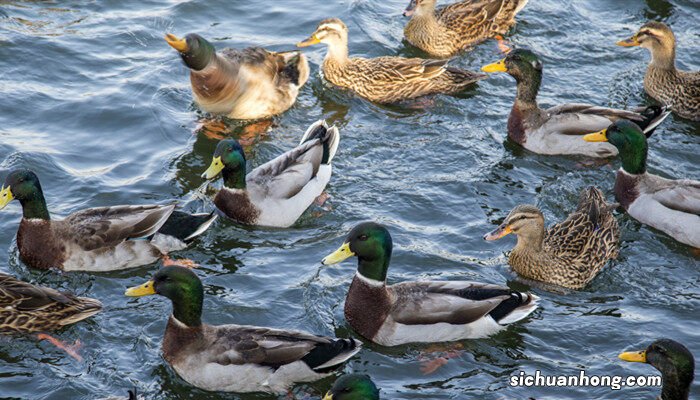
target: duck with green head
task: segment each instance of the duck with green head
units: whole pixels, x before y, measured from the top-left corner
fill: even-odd
[[[227,48],[218,53],[212,44],[198,34],[189,34],[183,39],[169,33],[165,37],[166,42],[178,52],[186,66],[190,69],[190,79],[195,102],[203,111],[238,119],[252,119],[265,118],[284,112],[294,104],[300,89],[309,78],[309,68],[307,58],[298,51],[280,52],[272,52],[259,47],[254,47],[238,50]]]
[[[503,329],[504,325],[521,320],[537,308],[537,298],[534,294],[512,291],[508,287],[467,281],[435,281],[405,282],[393,285],[385,284],[393,247],[391,235],[383,225],[367,222],[358,225],[351,230],[342,246],[322,260],[323,265],[337,264],[350,257],[358,257],[357,271],[347,294],[344,311],[347,321],[356,332],[371,341],[386,346],[420,342],[437,342],[486,337]]]
[[[323,398],[323,400],[379,400],[379,390],[369,376],[364,374],[353,373],[344,375],[337,379],[330,390]]]
[[[16,199],[24,212],[17,233],[17,243],[22,261],[30,267],[43,269],[56,268],[68,271],[78,270],[100,272],[124,269],[149,264],[165,256],[169,252],[183,249],[196,237],[205,231],[217,218],[213,213],[191,214],[175,210],[175,204],[164,205],[114,206],[87,209],[76,212],[61,220],[51,219],[39,179],[35,173],[26,169],[15,169],[9,173],[0,192],[0,210]]]
[[[625,352],[620,354],[619,358],[625,361],[644,363],[649,364],[661,372],[662,378],[662,391],[659,400],[688,400],[690,393],[690,387],[694,379],[695,369],[695,360],[691,352],[683,345],[673,340],[672,339],[659,339],[650,344],[645,350],[639,351]]]
[[[600,143],[595,146],[586,146],[580,139],[582,135],[607,127],[611,122],[622,119],[634,121],[644,128],[644,132],[651,136],[654,128],[670,113],[664,108],[655,106],[638,108],[633,111],[614,109],[579,103],[568,103],[547,109],[541,109],[537,102],[537,96],[542,80],[543,63],[534,52],[524,49],[514,49],[505,58],[495,63],[484,66],[481,71],[492,73],[497,72],[509,73],[517,82],[516,98],[508,119],[507,128],[509,138],[529,150],[539,154],[558,155],[577,154],[592,157],[609,157],[617,154],[616,147],[606,143]]]
[[[651,54],[651,60],[647,68],[644,80],[645,91],[656,100],[663,104],[670,106],[673,112],[682,117],[696,121],[700,121],[700,71],[686,71],[678,70],[675,65],[676,51],[676,41],[675,36],[669,26],[662,22],[650,21],[643,25],[632,37],[618,42],[618,46],[629,47],[639,46],[649,50]]]
[[[166,361],[180,377],[192,385],[205,390],[245,393],[254,392],[283,393],[294,383],[315,381],[327,376],[360,351],[361,343],[353,339],[339,339],[317,336],[302,332],[241,325],[209,325],[202,322],[202,315],[204,292],[202,282],[192,270],[179,266],[170,266],[159,269],[147,283],[127,289],[125,295],[132,297],[160,295],[172,301],[172,312],[166,327],[162,344],[162,352]]]
[[[336,153],[340,138],[339,130],[334,126],[330,127],[323,121],[318,121],[309,127],[297,147],[258,167],[246,174],[246,159],[243,149],[235,139],[222,140],[216,147],[211,165],[202,176],[207,179],[213,179],[221,175],[225,184],[214,197],[214,203],[221,212],[234,221],[248,225],[279,227],[290,227],[324,190],[330,179],[332,171],[332,161]]]
[[[617,200],[629,215],[641,222],[664,232],[678,241],[700,249],[700,181],[685,179],[672,180],[647,172],[647,160],[648,144],[646,138],[637,125],[628,121],[619,121],[612,124],[606,129],[584,136],[586,142],[608,142],[618,148],[622,166],[617,172],[614,191]]]

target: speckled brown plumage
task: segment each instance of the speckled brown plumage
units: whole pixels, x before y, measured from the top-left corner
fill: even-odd
[[[102,307],[101,303],[95,299],[73,296],[72,294],[64,293],[49,288],[33,285],[10,276],[0,273],[0,333],[9,333],[18,332],[25,333],[55,330],[67,325],[72,324],[98,313]]]
[[[417,2],[413,16],[404,29],[404,35],[408,42],[433,56],[443,58],[452,56],[459,52],[484,40],[499,34],[503,36],[515,23],[515,16],[526,4],[528,0],[465,0],[435,9],[436,0],[412,0]]]
[[[518,237],[518,243],[509,256],[508,260],[514,271],[526,278],[554,284],[573,289],[583,288],[598,274],[608,261],[617,257],[619,249],[619,229],[617,221],[611,212],[612,206],[606,203],[602,193],[598,189],[591,187],[582,192],[577,209],[564,221],[544,231],[544,219],[540,211],[534,206],[518,206],[512,211],[504,223],[512,226],[513,231]]]

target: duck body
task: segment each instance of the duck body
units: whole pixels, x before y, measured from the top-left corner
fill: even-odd
[[[393,103],[439,93],[452,94],[462,91],[486,76],[465,70],[449,67],[446,60],[428,60],[417,58],[387,57],[370,58],[348,57],[348,30],[344,23],[338,19],[328,19],[321,22],[312,37],[297,45],[302,47],[320,43],[328,44],[328,52],[323,62],[322,68],[324,78],[338,87],[349,89],[361,97],[377,103]]]
[[[617,172],[614,190],[616,199],[629,215],[641,222],[664,232],[680,242],[695,247],[700,247],[700,181],[685,179],[671,180],[649,173],[646,168],[648,145],[646,138],[637,125],[628,121],[622,120],[614,123],[602,131],[587,135],[583,138],[588,142],[605,141],[617,146],[623,166]]]
[[[173,312],[167,324],[163,340],[162,349],[164,358],[180,377],[192,385],[205,390],[245,393],[251,392],[284,393],[293,383],[310,382],[327,376],[360,350],[361,343],[353,339],[335,339],[301,332],[260,327],[236,325],[209,325],[201,322],[203,298],[203,288],[200,280],[191,270],[177,266],[161,268],[151,280],[142,285],[127,290],[127,296],[163,295],[173,301]]]
[[[483,338],[503,329],[505,325],[521,320],[537,308],[537,298],[534,294],[512,291],[508,287],[467,281],[440,281],[406,282],[393,285],[386,285],[386,276],[392,247],[391,238],[385,227],[374,223],[361,223],[351,230],[344,244],[335,252],[325,258],[322,263],[326,265],[338,263],[351,256],[358,256],[358,270],[348,291],[344,311],[347,321],[356,332],[367,339],[384,346],[393,346],[407,343],[452,341],[464,339]]]
[[[615,206],[607,203],[601,191],[592,186],[582,191],[577,208],[564,221],[544,230],[544,216],[535,206],[521,205],[513,209],[502,225],[484,237],[488,240],[498,239],[512,232],[518,236],[517,246],[509,253],[508,261],[514,271],[525,278],[553,284],[572,289],[580,289],[586,286],[602,269],[608,261],[617,258],[619,251],[620,229],[612,211]]]
[[[617,149],[609,143],[587,143],[582,140],[583,135],[609,126],[612,122],[622,119],[630,120],[640,125],[648,136],[671,112],[663,107],[654,106],[637,108],[633,110],[621,110],[580,103],[568,103],[546,109],[540,108],[536,100],[542,78],[542,63],[533,52],[523,49],[516,49],[509,53],[504,60],[481,68],[486,72],[506,72],[514,77],[517,83],[516,99],[509,116],[507,126],[508,137],[514,142],[535,153],[549,155],[580,155],[599,158],[617,156]]]
[[[78,297],[71,294],[21,281],[11,276],[0,273],[0,333],[29,333],[56,330],[90,317],[101,311],[103,305],[97,300],[84,297]]]
[[[665,178],[646,172],[639,174],[631,174],[621,168],[617,171],[614,190],[617,201],[621,204],[628,214],[640,222],[653,227],[667,234],[680,242],[700,249],[700,181],[685,179],[674,180]]]
[[[324,190],[330,180],[332,172],[332,161],[338,147],[340,136],[336,127],[330,127],[322,120],[311,125],[303,137],[299,146],[256,168],[245,176],[245,156],[239,144],[232,141],[222,141],[217,148],[212,165],[205,175],[208,179],[214,178],[221,172],[224,179],[224,186],[215,196],[214,203],[223,214],[237,222],[248,225],[276,227],[287,227],[292,225]]]
[[[619,42],[617,44],[625,47],[640,46],[649,50],[651,54],[651,61],[647,68],[644,79],[644,89],[652,98],[665,105],[670,106],[673,112],[682,117],[695,121],[700,121],[700,71],[684,71],[677,69],[675,64],[676,52],[676,38],[669,26],[661,22],[652,21],[643,25],[635,35],[628,39]]]
[[[0,209],[16,197],[22,205],[23,215],[17,234],[17,243],[21,260],[30,267],[41,269],[57,268],[67,271],[81,271],[102,272],[125,269],[155,262],[169,252],[183,249],[197,236],[205,231],[217,219],[215,214],[189,214],[175,210],[175,205],[116,206],[92,208],[76,212],[61,220],[52,219],[49,214],[38,178],[33,172],[26,170],[15,170],[8,175],[1,196],[5,203],[0,205]]]
[[[515,23],[515,15],[524,8],[529,0],[471,0],[461,1],[435,9],[436,0],[412,0],[404,15],[412,16],[404,30],[404,36],[409,43],[435,57],[444,58],[450,57],[467,48],[496,35],[504,35]]]
[[[184,62],[190,69],[190,79],[195,102],[203,111],[236,119],[256,119],[269,117],[284,112],[294,104],[301,88],[308,81],[309,69],[307,58],[298,51],[284,52],[272,52],[259,47],[253,47],[240,50],[227,48],[217,53],[213,45],[198,35],[189,33],[184,40],[171,35],[166,36],[166,41],[178,50]]]

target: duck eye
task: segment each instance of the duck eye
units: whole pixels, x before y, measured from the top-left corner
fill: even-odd
[[[366,241],[368,238],[369,237],[365,234],[363,234],[359,236],[358,239],[362,241]]]

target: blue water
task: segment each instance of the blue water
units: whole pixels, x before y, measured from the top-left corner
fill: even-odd
[[[221,221],[191,248],[176,255],[197,261],[206,290],[204,321],[215,324],[240,323],[306,330],[324,335],[354,336],[343,317],[342,306],[355,263],[322,268],[320,259],[339,246],[348,230],[361,220],[376,220],[388,226],[396,244],[388,281],[424,279],[485,281],[533,291],[542,297],[541,308],[524,321],[491,338],[435,347],[415,345],[387,348],[369,344],[344,370],[371,374],[386,399],[559,399],[600,398],[650,399],[658,394],[654,388],[510,388],[507,377],[520,371],[565,374],[655,375],[649,365],[624,363],[615,357],[621,351],[645,346],[659,336],[675,338],[700,356],[700,273],[697,253],[664,235],[621,214],[622,252],[584,291],[557,294],[520,282],[508,268],[503,254],[515,244],[512,238],[489,244],[481,240],[517,204],[534,203],[544,211],[548,225],[564,218],[575,206],[580,188],[597,184],[610,198],[618,160],[591,163],[582,158],[537,156],[504,141],[506,119],[514,97],[515,83],[507,75],[495,75],[459,97],[436,96],[415,106],[377,106],[326,86],[318,75],[324,48],[308,49],[313,73],[293,109],[274,119],[272,127],[247,148],[252,167],[294,147],[308,125],[321,117],[340,127],[342,138],[329,189],[331,211],[313,208],[291,229],[249,229]],[[16,167],[32,168],[40,177],[51,212],[58,217],[91,206],[179,201],[190,211],[210,210],[213,191],[200,177],[216,145],[212,125],[193,105],[187,70],[162,38],[165,33],[199,32],[220,48],[259,45],[282,51],[312,33],[320,19],[336,16],[349,25],[351,55],[416,54],[402,45],[403,9],[409,1],[153,1],[1,1],[0,9],[0,178]],[[0,399],[93,399],[125,393],[134,386],[149,399],[261,399],[275,396],[209,393],[195,389],[177,377],[160,356],[160,344],[170,305],[164,298],[127,299],[123,289],[145,281],[158,268],[154,265],[106,275],[31,271],[18,260],[15,233],[22,213],[17,202],[0,212],[0,270],[27,280],[97,298],[105,303],[105,312],[56,334],[65,342],[82,341],[82,364],[48,344],[29,337],[0,337]],[[538,52],[546,65],[540,101],[544,107],[572,101],[627,108],[648,102],[641,83],[649,56],[646,51],[614,46],[650,18],[669,22],[678,38],[678,67],[699,70],[698,33],[700,6],[697,1],[531,0],[522,13],[510,41]],[[650,140],[649,171],[665,176],[699,179],[700,125],[671,116]],[[454,60],[453,64],[474,70],[501,57],[493,40]],[[319,398],[333,384],[333,378],[294,388],[295,398]],[[420,362],[453,351],[460,352],[434,373],[423,375]],[[240,137],[247,124],[227,120],[225,136]],[[700,381],[691,390],[700,396]]]

